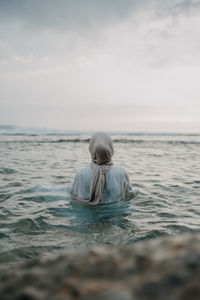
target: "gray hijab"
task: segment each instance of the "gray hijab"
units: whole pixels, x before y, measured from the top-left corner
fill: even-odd
[[[90,194],[89,199],[78,199],[74,197],[72,198],[80,202],[84,202],[91,205],[98,205],[103,195],[106,178],[106,173],[111,169],[113,164],[112,161],[112,157],[114,153],[113,143],[110,136],[104,132],[98,132],[92,136],[90,140],[89,149],[91,156],[92,161],[90,165],[91,170],[92,170],[91,174],[90,187]]]

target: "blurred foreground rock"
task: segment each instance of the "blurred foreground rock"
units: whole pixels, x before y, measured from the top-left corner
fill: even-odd
[[[40,258],[19,266],[16,269],[1,275],[0,296],[0,300],[32,300],[37,299],[60,300],[77,299],[98,300],[102,299],[125,300],[136,299],[189,300],[200,299],[200,235],[182,235],[173,238],[167,237],[163,239],[159,239],[140,243],[128,247],[108,248],[93,248],[87,251],[82,251],[71,253],[49,258]]]

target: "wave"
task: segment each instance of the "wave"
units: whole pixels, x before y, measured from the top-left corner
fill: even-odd
[[[130,144],[160,144],[181,145],[200,145],[200,140],[195,141],[193,140],[162,140],[152,139],[148,140],[144,138],[145,139],[132,139],[116,138],[118,139],[113,138],[113,142],[115,143]],[[91,138],[65,138],[67,139],[61,138],[63,139],[39,139],[41,140],[35,139],[31,139],[7,140],[0,140],[0,143],[19,143],[36,144],[51,143],[49,144],[69,143],[89,143],[90,139]]]

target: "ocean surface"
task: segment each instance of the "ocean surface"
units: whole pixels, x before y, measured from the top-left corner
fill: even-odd
[[[147,239],[153,239],[161,236],[170,235],[186,232],[200,232],[200,134],[112,134],[115,151],[113,160],[115,165],[123,166],[128,172],[133,187],[139,190],[139,194],[130,200],[97,207],[88,207],[71,201],[68,191],[77,170],[89,165],[90,159],[88,148],[90,134],[36,131],[14,131],[9,128],[0,131],[0,266],[6,268],[16,263],[42,255],[56,254],[67,250],[80,249],[92,246],[105,245],[129,245]]]

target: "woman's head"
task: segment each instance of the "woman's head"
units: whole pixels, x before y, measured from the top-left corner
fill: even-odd
[[[108,164],[112,162],[112,157],[114,153],[113,143],[111,137],[107,134],[104,132],[98,132],[92,136],[90,140],[89,149],[91,156],[93,162],[100,165],[104,164]]]

